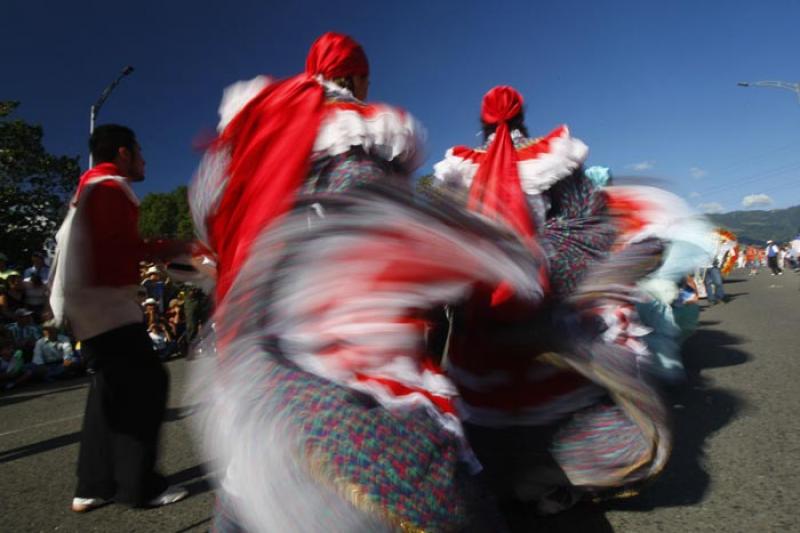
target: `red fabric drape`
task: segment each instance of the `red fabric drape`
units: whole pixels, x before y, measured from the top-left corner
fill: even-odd
[[[324,88],[313,78],[318,75],[328,78],[368,74],[367,59],[360,45],[348,36],[330,32],[317,39],[309,51],[305,73],[270,85],[244,107],[219,136],[211,149],[230,150],[227,185],[219,206],[208,222],[211,244],[217,255],[217,301],[222,301],[249,254],[253,242],[260,232],[292,207],[296,192],[308,173],[311,152],[324,114]]]
[[[499,86],[490,90],[483,98],[481,116],[484,123],[497,125],[494,139],[476,173],[470,189],[468,207],[489,217],[506,221],[516,232],[528,238],[535,234],[520,181],[517,165],[518,160],[508,125],[508,121],[523,111],[523,98],[517,91],[508,86]]]
[[[102,176],[121,176],[121,172],[115,164],[110,162],[105,162],[97,165],[86,171],[79,179],[79,183],[75,194],[73,198],[73,204],[76,204],[81,193],[85,187],[86,183],[94,178]]]
[[[524,237],[529,238],[535,235],[524,193],[521,186],[517,165],[518,159],[507,122],[522,112],[524,100],[516,90],[508,86],[497,86],[488,91],[482,100],[481,118],[484,123],[496,125],[495,137],[476,173],[469,191],[468,207],[489,217],[506,222],[513,230]],[[514,292],[504,281],[493,292],[491,298],[492,307],[496,307],[510,299]]]
[[[228,183],[219,206],[209,221],[211,244],[217,253],[217,299],[221,302],[248,255],[253,242],[259,232],[288,210],[293,203],[295,192],[308,172],[309,158],[323,114],[324,92],[321,86],[307,75],[301,75],[268,86],[239,113],[218,138],[216,149],[230,149],[230,164],[228,168]]]

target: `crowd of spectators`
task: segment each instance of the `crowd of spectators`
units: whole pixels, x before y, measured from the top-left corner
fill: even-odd
[[[48,305],[48,289],[49,267],[46,253],[34,252],[30,259],[30,265],[25,268],[10,265],[6,255],[0,252],[0,389],[8,390],[31,381],[47,382],[85,374],[92,371],[81,358],[80,345],[71,334],[68,327],[58,328]],[[145,322],[155,350],[162,359],[186,355],[189,345],[209,313],[208,300],[200,289],[190,284],[180,285],[172,282],[161,266],[150,263],[140,263],[141,285],[138,294]]]
[[[139,300],[143,308],[146,326],[155,348],[160,357],[167,358],[175,354],[186,355],[190,341],[194,338],[199,328],[208,314],[208,300],[200,289],[190,284],[177,285],[173,283],[160,267],[151,263],[140,263],[140,271],[142,280],[139,295]]]
[[[737,267],[742,268],[748,268],[750,276],[757,275],[761,267],[767,267],[772,275],[782,275],[784,270],[789,269],[800,272],[800,233],[789,243],[778,243],[771,240],[767,241],[766,247],[760,247],[752,245],[746,246],[739,256]]]

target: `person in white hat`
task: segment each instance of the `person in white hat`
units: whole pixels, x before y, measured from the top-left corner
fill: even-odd
[[[782,270],[779,263],[779,253],[780,249],[778,245],[772,240],[768,240],[766,250],[767,264],[771,271],[771,275],[782,275]]]
[[[159,313],[164,313],[164,299],[166,285],[162,278],[162,274],[158,267],[154,266],[150,266],[145,273],[146,277],[141,284],[145,289],[148,298],[155,300]]]

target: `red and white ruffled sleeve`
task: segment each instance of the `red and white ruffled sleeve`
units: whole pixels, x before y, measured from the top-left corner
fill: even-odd
[[[354,147],[361,147],[369,155],[397,164],[410,171],[418,167],[423,160],[424,130],[411,114],[385,104],[365,104],[357,102],[332,102],[327,105],[328,110],[319,130],[312,152],[314,158],[339,155],[348,151]]]
[[[567,126],[560,126],[547,135],[526,146],[517,147],[518,171],[523,192],[530,195],[540,194],[562,179],[572,174],[582,166],[588,155],[588,147],[578,139],[571,137]],[[448,150],[443,160],[434,165],[434,178],[443,186],[450,188],[469,188],[476,173],[485,156],[486,151],[473,149],[463,146],[457,146]]]

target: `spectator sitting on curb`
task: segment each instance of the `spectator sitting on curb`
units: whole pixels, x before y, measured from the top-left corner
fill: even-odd
[[[69,338],[59,333],[55,322],[51,320],[43,324],[43,337],[38,340],[34,348],[33,362],[36,375],[48,382],[63,376],[66,372],[74,373],[80,370],[80,362],[75,355]]]
[[[186,339],[189,344],[194,340],[208,319],[211,312],[211,304],[209,299],[198,286],[186,284],[190,287],[185,297],[183,308],[186,326]]]
[[[142,304],[143,305],[144,319],[145,324],[149,328],[152,324],[161,322],[161,316],[159,311],[158,304],[157,300],[153,298],[146,298]]]
[[[23,350],[24,359],[26,363],[31,361],[35,344],[42,335],[41,329],[33,321],[33,312],[25,308],[21,307],[14,312],[16,322],[8,325],[7,329],[13,336],[16,348]]]
[[[26,370],[25,364],[23,358],[22,350],[16,349],[13,338],[7,330],[0,330],[0,386],[5,390],[9,390],[21,383],[28,380],[32,375],[30,371]]]
[[[16,320],[15,312],[24,306],[25,296],[25,292],[22,278],[18,271],[7,271],[5,279],[6,288],[0,295],[0,320],[7,323],[12,322]]]
[[[46,283],[49,278],[49,267],[45,264],[44,254],[40,252],[34,252],[31,257],[32,266],[24,270],[23,275],[24,281],[28,282],[33,275],[38,276],[42,282]]]
[[[147,278],[140,284],[145,288],[148,299],[154,299],[157,303],[159,313],[164,313],[165,284],[161,277],[161,273],[157,266],[151,266],[146,272]]]
[[[25,308],[32,310],[34,314],[34,320],[37,322],[43,322],[42,314],[45,309],[49,297],[46,286],[38,274],[32,274],[30,277],[25,279],[24,284],[25,295],[24,298],[24,304]]]
[[[185,333],[186,326],[182,300],[175,298],[169,301],[169,307],[167,311],[167,322],[173,338],[177,339]]]
[[[154,349],[160,359],[164,360],[170,357],[174,353],[175,345],[171,336],[167,328],[160,322],[155,322],[148,326],[148,333],[152,341]]]

